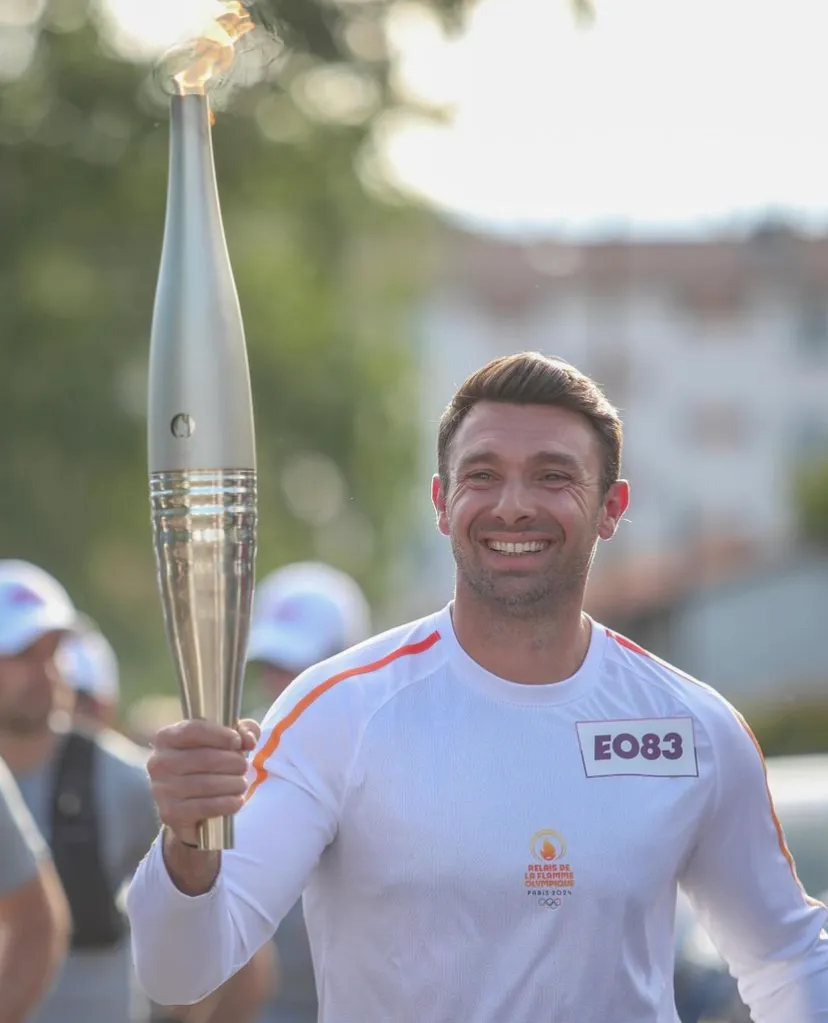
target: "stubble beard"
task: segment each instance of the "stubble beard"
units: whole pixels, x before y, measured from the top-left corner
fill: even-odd
[[[574,600],[581,601],[597,546],[597,526],[592,544],[566,564],[537,577],[522,580],[523,585],[512,585],[515,581],[474,564],[454,535],[450,537],[456,568],[458,582],[462,581],[483,604],[499,613],[520,620],[534,620],[549,617]]]

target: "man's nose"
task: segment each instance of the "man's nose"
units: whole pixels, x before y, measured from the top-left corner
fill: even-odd
[[[519,479],[518,480],[504,481],[498,492],[498,499],[492,512],[506,525],[516,525],[532,519],[536,515],[528,488]]]

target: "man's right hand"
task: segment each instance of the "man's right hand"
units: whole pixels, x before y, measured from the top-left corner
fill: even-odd
[[[153,793],[161,820],[183,843],[194,844],[197,840],[197,825],[203,820],[233,815],[241,809],[247,787],[246,776],[248,765],[246,754],[254,748],[259,736],[259,726],[253,721],[242,721],[236,729],[193,718],[161,729],[156,736],[147,765],[152,784]]]

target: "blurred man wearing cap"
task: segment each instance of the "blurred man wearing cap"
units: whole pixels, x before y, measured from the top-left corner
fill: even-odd
[[[34,1017],[35,1023],[133,1023],[146,1017],[136,1011],[126,922],[117,897],[157,834],[157,820],[142,752],[121,737],[105,730],[91,736],[62,726],[56,710],[71,709],[71,693],[60,674],[58,651],[61,644],[79,623],[78,613],[64,588],[44,571],[23,561],[0,561],[0,754],[15,777],[25,803],[49,846],[72,911],[72,948],[57,981]]]
[[[285,566],[268,575],[257,587],[248,650],[248,660],[268,706],[253,715],[260,720],[293,679],[310,667],[367,638],[370,632],[370,609],[362,590],[351,577],[322,562],[301,562]],[[262,1023],[316,1023],[318,1007],[312,959],[300,900],[290,910],[276,931],[275,940],[278,957],[277,995],[260,1018]],[[229,1023],[237,1017],[230,1010],[233,993],[230,980],[225,999],[210,1023]]]
[[[20,1023],[29,1018],[46,993],[64,959],[68,945],[71,924],[68,905],[45,843],[25,805],[6,765],[0,759],[0,933],[3,937],[0,948],[0,1023]]]
[[[114,649],[93,620],[87,616],[80,615],[76,627],[61,643],[58,652],[58,665],[63,678],[75,695],[74,716],[77,723],[86,729],[115,728],[119,696],[119,665]]]
[[[248,662],[258,670],[258,681],[267,701],[261,717],[295,677],[310,667],[366,639],[370,632],[370,609],[361,588],[350,576],[322,562],[298,562],[283,567],[271,573],[257,587],[248,648]]]

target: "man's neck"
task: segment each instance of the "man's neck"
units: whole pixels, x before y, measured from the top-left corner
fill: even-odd
[[[507,680],[523,684],[549,684],[564,680],[575,674],[585,659],[590,643],[591,625],[578,600],[557,608],[554,612],[543,616],[524,618],[510,615],[484,603],[458,586],[452,608],[452,619],[457,640],[468,655],[485,669]]]
[[[38,769],[49,759],[53,752],[57,741],[57,735],[48,727],[35,733],[22,734],[0,731],[0,756],[6,763],[13,774],[24,774]]]

